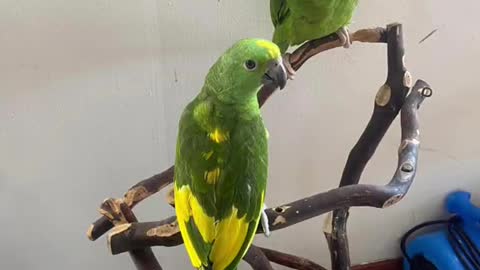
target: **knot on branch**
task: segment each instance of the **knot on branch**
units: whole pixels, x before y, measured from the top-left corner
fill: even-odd
[[[421,92],[423,97],[431,97],[433,95],[433,91],[432,89],[428,87],[424,87]]]
[[[395,195],[390,198],[386,201],[385,202],[382,206],[382,208],[386,208],[391,206],[395,204],[400,201],[403,197],[405,195],[401,194],[396,194],[398,195]]]
[[[169,237],[180,232],[180,230],[177,221],[176,221],[162,225],[149,229],[145,234],[149,237]]]
[[[390,101],[392,93],[391,88],[388,84],[385,84],[381,86],[376,95],[375,100],[376,105],[382,107],[386,106]]]
[[[130,207],[143,200],[153,194],[154,193],[149,192],[145,187],[141,186],[137,186],[127,191],[125,195],[124,196],[124,200],[126,204]]]

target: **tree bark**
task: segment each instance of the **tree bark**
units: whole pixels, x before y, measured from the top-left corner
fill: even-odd
[[[278,251],[265,248],[260,248],[261,250],[270,261],[293,269],[304,270],[325,270],[327,269],[317,264],[312,261],[302,257],[299,257],[289,254]]]
[[[116,224],[116,226],[113,233],[119,233],[129,228],[132,223],[137,223],[138,221],[132,210],[130,208],[124,201],[111,199],[106,199],[102,204],[100,210],[111,222]],[[141,248],[128,250],[132,260],[137,269],[163,270],[158,262],[151,248],[152,247],[143,247]]]
[[[262,250],[262,249],[254,245],[252,245],[243,259],[251,266],[253,270],[273,270],[273,268],[271,264],[269,259],[266,256]]]

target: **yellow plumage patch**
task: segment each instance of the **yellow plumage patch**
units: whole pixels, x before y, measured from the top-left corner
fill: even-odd
[[[247,242],[249,246],[253,240],[254,235],[247,237],[248,230],[251,223],[247,220],[246,215],[239,217],[237,208],[233,206],[230,214],[221,220],[215,222],[214,218],[207,215],[191,191],[189,186],[185,185],[179,188],[175,184],[175,203],[178,222],[184,243],[192,264],[195,268],[200,269],[208,264],[202,260],[195,248],[192,237],[187,227],[188,222],[192,218],[204,242],[213,244],[208,257],[209,261],[213,264],[213,269],[224,269],[230,265],[239,255],[244,256],[247,250],[241,250],[243,245]],[[262,191],[261,198],[263,204],[264,194]]]
[[[179,190],[176,185],[174,190],[175,194],[175,203],[176,209],[177,219],[181,233],[187,252],[189,255],[192,265],[196,268],[200,268],[202,265],[201,259],[196,252],[193,245],[192,240],[189,235],[186,226],[186,224],[189,220],[191,216],[191,209],[188,202],[191,194],[189,189],[186,185]]]
[[[255,43],[259,46],[266,49],[268,51],[269,55],[272,59],[276,59],[280,58],[281,54],[279,49],[278,46],[271,42],[264,40],[259,40]]]
[[[246,219],[245,215],[241,218],[237,218],[238,208],[233,207],[231,214],[220,222],[217,226],[216,238],[209,257],[213,264],[213,269],[225,269],[235,258],[238,254],[245,240],[249,224]]]
[[[175,184],[175,202],[177,217],[177,219],[184,243],[191,260],[192,265],[197,268],[202,267],[202,262],[194,247],[191,237],[187,229],[186,225],[192,217],[195,224],[202,238],[205,243],[212,243],[215,236],[215,222],[214,218],[207,215],[193,194],[188,186],[183,186],[179,189]]]
[[[204,177],[208,184],[215,184],[218,180],[220,176],[221,171],[218,167],[210,171],[206,171],[204,175]]]
[[[215,236],[215,219],[207,215],[204,211],[202,207],[199,203],[195,196],[190,196],[190,204],[193,218],[196,225],[205,243],[211,243]]]
[[[209,136],[211,140],[217,143],[222,143],[227,140],[228,140],[228,133],[223,132],[221,131],[217,128],[215,128],[213,132],[209,133]]]

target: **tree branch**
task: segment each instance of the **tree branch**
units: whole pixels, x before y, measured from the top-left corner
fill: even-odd
[[[386,82],[377,95],[373,115],[364,133],[350,155],[342,179],[341,187],[267,210],[271,231],[278,230],[334,210],[356,206],[387,207],[399,201],[407,192],[415,176],[419,142],[418,137],[418,124],[417,111],[423,99],[432,93],[427,83],[418,81],[402,107],[411,79],[403,64],[403,48],[400,25],[389,25],[387,29],[381,28],[359,30],[352,34],[352,41],[379,43],[388,43],[389,59],[389,74]],[[173,182],[174,166],[163,172],[143,181],[130,188],[122,199],[110,200],[111,204],[103,204],[100,211],[104,216],[93,223],[87,233],[89,239],[95,240],[116,225],[108,238],[108,244],[113,255],[129,251],[138,269],[161,269],[149,247],[154,246],[174,246],[182,244],[182,239],[174,216],[161,221],[137,223],[130,209],[140,202]],[[398,112],[402,108],[402,138],[397,169],[391,181],[386,186],[366,185],[349,185],[357,183],[366,164],[374,152],[378,144]],[[271,269],[271,265],[265,259],[280,263],[281,258],[291,258],[288,263],[298,262],[297,269],[324,269],[318,265],[305,259],[275,251],[253,247],[244,258],[256,269]],[[292,67],[297,70],[310,58],[321,52],[341,46],[336,34],[324,38],[307,42],[288,57]],[[332,251],[346,250],[346,256],[337,256],[334,262],[340,262],[349,267],[348,248],[345,231],[344,238],[345,242],[339,241],[334,221],[329,229],[324,230]],[[264,87],[258,94],[259,104],[263,105],[275,90]],[[364,155],[356,156],[360,150],[366,151]],[[158,266],[148,266],[153,263],[152,256]],[[261,225],[256,232],[263,233]],[[360,162],[355,162],[355,158],[360,158]],[[130,212],[133,218],[127,218]],[[397,52],[393,57],[390,52]],[[394,37],[397,43],[391,42]],[[138,251],[143,251],[139,256]]]
[[[397,167],[393,176],[388,184],[382,186],[363,184],[344,186],[308,197],[286,204],[266,210],[269,221],[271,231],[282,229],[329,212],[336,209],[357,206],[366,206],[378,208],[386,208],[398,202],[407,192],[414,179],[416,173],[419,143],[419,122],[417,111],[425,98],[431,95],[432,91],[427,83],[420,80],[415,85],[408,96],[402,109],[401,120],[402,137],[399,149]],[[173,246],[183,244],[174,216],[163,221],[155,222],[132,223],[129,228],[110,237],[110,248],[113,254],[119,254],[130,250],[152,246]],[[258,226],[257,233],[263,233],[262,227]]]
[[[289,267],[289,268],[301,270],[325,270],[327,269],[307,259],[302,257],[298,257],[293,255],[277,251],[265,248],[260,247],[261,250],[268,259],[269,260],[280,265]]]
[[[289,61],[292,68],[297,71],[301,68],[304,63],[312,57],[323,52],[336,48],[343,47],[343,45],[340,41],[337,34],[334,33],[319,39],[309,41],[305,43],[289,55]],[[376,28],[359,30],[351,34],[351,42],[372,43],[386,43],[386,29],[378,27]],[[263,87],[257,96],[261,107],[266,101],[276,90],[270,87]]]
[[[304,63],[312,57],[318,54],[335,48],[342,47],[343,45],[339,39],[337,33],[330,34],[331,35],[318,39],[307,42],[294,51],[289,57],[289,61],[293,69],[296,71],[301,68]],[[379,27],[376,28],[359,30],[351,34],[351,42],[374,43],[386,43],[386,33],[387,29]]]
[[[262,249],[254,245],[251,245],[251,246],[246,254],[243,259],[251,266],[253,270],[273,270],[273,268],[269,260],[265,254],[264,253]]]
[[[357,143],[353,148],[350,153],[344,169],[340,183],[340,187],[350,185],[358,184],[361,176],[369,160],[370,160],[388,129],[402,107],[404,101],[412,82],[411,75],[406,69],[404,61],[404,49],[402,27],[400,24],[392,24],[387,26],[387,30],[384,36],[388,45],[388,74],[386,82],[378,91],[375,101],[374,110],[370,120],[366,128]],[[333,270],[346,270],[350,269],[350,261],[346,226],[348,218],[348,208],[335,210],[331,219],[332,225],[327,227],[332,230],[325,233],[330,250]]]
[[[172,166],[161,173],[141,181],[129,189],[123,198],[129,207],[133,208],[138,203],[159,191],[173,182],[174,167]],[[310,41],[306,43],[290,55],[290,61],[293,68],[297,70],[310,58],[322,52],[342,46],[336,34],[333,34],[320,39]],[[372,43],[375,42],[380,43],[384,43],[384,34],[386,30],[383,28],[376,28],[372,29],[366,29],[360,30],[352,34],[352,41]],[[87,236],[90,240],[94,241],[113,228],[114,225],[105,217],[102,217],[91,224],[87,232]],[[259,105],[262,106],[266,101],[277,89],[269,87],[263,87],[258,94]]]
[[[137,204],[152,195],[156,193],[173,182],[174,167],[172,166],[161,173],[141,181],[129,189],[121,200],[125,202],[129,208],[133,208]],[[90,225],[90,227],[87,232],[87,237],[93,241],[97,239],[105,233],[112,229],[114,225],[107,217],[103,216]]]
[[[116,226],[113,233],[119,233],[129,228],[131,223],[137,223],[138,221],[136,217],[132,211],[128,206],[123,200],[107,199],[101,205],[100,211],[107,219],[116,224]],[[138,269],[162,270],[162,268],[158,262],[150,246],[137,249],[133,249],[129,251],[130,256],[135,265]]]

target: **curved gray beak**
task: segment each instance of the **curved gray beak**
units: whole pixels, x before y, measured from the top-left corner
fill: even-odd
[[[284,67],[282,59],[281,59],[277,61],[273,61],[270,63],[266,73],[265,73],[263,77],[262,82],[264,85],[271,85],[275,88],[280,87],[278,88],[282,89],[286,86],[287,80],[287,73],[285,67]]]

